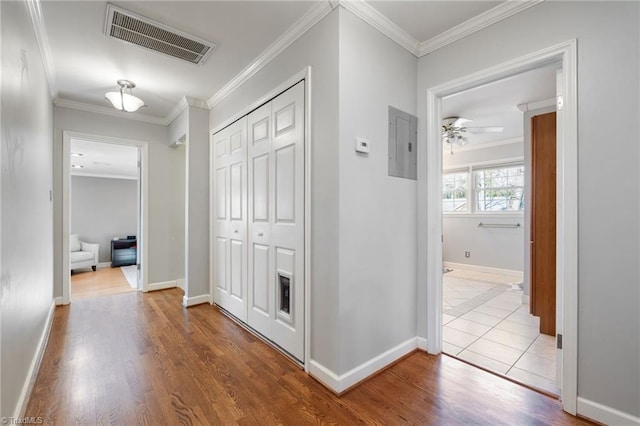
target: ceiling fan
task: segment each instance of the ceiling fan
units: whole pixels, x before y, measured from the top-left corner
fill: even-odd
[[[489,127],[468,127],[464,125],[472,121],[473,120],[459,117],[449,117],[443,119],[442,126],[442,138],[444,143],[449,145],[451,154],[453,155],[453,145],[456,144],[461,146],[467,144],[469,141],[465,135],[468,134],[491,133],[497,133],[502,132],[504,128],[499,126]]]

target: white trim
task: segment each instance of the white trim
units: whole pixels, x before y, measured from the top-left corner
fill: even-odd
[[[128,119],[150,123],[154,124],[167,125],[165,118],[151,116],[138,113],[129,113],[120,111],[110,107],[95,105],[77,101],[56,97],[53,102],[55,106],[95,113]]]
[[[310,362],[309,374],[328,387],[336,393],[340,393],[370,377],[399,359],[417,349],[418,347],[418,338],[413,337],[357,366],[345,373],[339,376],[313,359]]]
[[[70,232],[70,187],[71,169],[70,165],[71,139],[80,139],[95,142],[134,146],[140,148],[142,152],[141,159],[142,175],[140,212],[142,217],[142,229],[138,231],[143,237],[139,241],[139,254],[142,266],[142,292],[148,292],[148,231],[148,171],[149,167],[148,142],[103,136],[63,130],[63,145],[62,149],[63,163],[62,177],[63,181],[62,190],[62,284],[62,305],[70,304],[69,238]]]
[[[577,401],[577,410],[578,414],[585,417],[599,422],[603,424],[612,425],[640,425],[640,418],[605,405],[594,402],[578,396]]]
[[[309,365],[311,353],[311,287],[311,234],[312,211],[311,207],[312,199],[311,195],[312,191],[311,181],[312,173],[312,160],[311,156],[312,150],[312,100],[311,82],[312,68],[307,67],[305,77],[305,134],[304,146],[305,152],[304,156],[305,170],[304,205],[304,288],[305,295],[304,300],[305,311],[304,326],[305,339],[304,337],[304,367],[306,372],[309,372]]]
[[[26,0],[27,5],[32,24],[43,65],[44,70],[48,84],[51,99],[55,99],[57,96],[56,76],[54,64],[48,37],[44,20],[41,9],[39,0]]]
[[[529,103],[518,104],[517,107],[521,112],[534,111],[543,108],[551,107],[556,105],[556,98],[548,98],[550,99],[545,99],[537,101],[527,102]]]
[[[426,352],[428,347],[428,340],[422,337],[417,337],[417,349],[421,350]]]
[[[111,262],[100,262],[96,265],[97,269],[105,268],[110,267],[111,267]]]
[[[454,153],[477,150],[507,145],[514,144],[522,144],[524,140],[523,137],[516,137],[512,138],[483,143],[477,144],[471,144],[460,146],[456,145],[454,148]]]
[[[340,378],[332,371],[315,360],[311,359],[309,364],[308,374],[315,378],[317,380],[324,385],[335,392],[339,392],[338,390],[340,387]]]
[[[514,0],[510,0],[502,3],[497,6],[458,25],[438,35],[420,43],[417,50],[417,56],[420,57],[432,52],[487,27],[525,10],[543,1],[544,0],[528,0],[524,1]]]
[[[172,123],[186,108],[190,106],[199,108],[204,109],[208,109],[207,102],[196,98],[187,96],[183,96],[173,109],[163,120],[163,124],[168,125]]]
[[[63,305],[62,301],[62,297],[56,297],[53,299],[56,306],[61,306]]]
[[[419,46],[422,44],[403,29],[385,16],[376,9],[363,0],[342,0],[338,3],[341,6],[398,44],[414,55],[419,57]]]
[[[558,382],[562,383],[561,396],[564,410],[575,415],[577,395],[577,334],[578,250],[577,183],[578,177],[577,154],[577,45],[573,39],[429,89],[427,93],[427,117],[426,149],[418,150],[418,253],[419,265],[426,264],[426,268],[419,266],[418,281],[420,285],[426,285],[427,337],[430,353],[440,353],[442,344],[442,321],[440,313],[442,309],[442,203],[428,203],[428,200],[440,200],[442,188],[442,146],[440,133],[441,99],[446,96],[558,61],[562,61],[562,73],[565,87],[564,122],[561,137],[558,141],[557,170],[558,189],[557,198],[557,270],[556,282],[563,290],[564,298],[559,302],[564,316],[558,331],[563,334],[562,376]]]
[[[148,291],[153,291],[166,289],[171,288],[175,288],[179,285],[177,285],[177,280],[170,280],[170,281],[151,283],[148,286]]]
[[[211,298],[209,294],[205,294],[201,295],[192,297],[183,296],[183,300],[182,304],[184,307],[188,307],[200,304],[209,303],[211,303]]]
[[[444,261],[442,266],[456,270],[454,269],[464,269],[472,271],[492,273],[496,274],[509,275],[521,275],[522,271],[506,269],[486,266],[460,263],[450,262]]]
[[[209,109],[211,109],[242,85],[271,61],[333,10],[331,3],[323,1],[317,3],[292,26],[264,51],[251,63],[213,95],[207,102]]]
[[[180,279],[176,279],[176,287],[182,289],[184,292],[185,288],[185,279],[183,278],[178,278]]]
[[[13,419],[19,419],[24,417],[28,402],[42,361],[49,337],[53,321],[54,313],[56,305],[56,301],[52,300],[39,341],[28,371],[13,414]]]

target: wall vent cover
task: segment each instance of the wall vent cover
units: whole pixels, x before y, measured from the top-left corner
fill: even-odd
[[[110,4],[108,4],[104,31],[106,36],[134,44],[144,48],[192,63],[201,65],[206,61],[215,48],[215,44],[175,29],[168,26]]]

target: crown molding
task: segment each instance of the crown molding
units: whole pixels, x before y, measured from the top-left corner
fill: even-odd
[[[56,82],[56,77],[53,59],[44,20],[41,9],[39,0],[26,0],[26,3],[37,43],[42,61],[44,70],[49,88],[51,99],[56,99],[58,94]]]
[[[321,1],[316,4],[292,26],[264,51],[249,65],[227,83],[207,101],[207,106],[210,110],[226,97],[247,81],[254,75],[282,52],[323,18],[329,14],[335,7],[335,2],[327,1]]]
[[[133,120],[155,124],[167,125],[166,118],[156,117],[142,114],[121,112],[113,108],[95,105],[58,97],[54,99],[54,105],[58,107],[62,107],[89,112],[95,113]]]
[[[418,56],[418,49],[421,43],[405,31],[363,0],[340,0],[339,5],[364,21],[416,56]]]
[[[417,50],[417,56],[420,57],[432,52],[480,30],[525,10],[542,2],[544,0],[508,0],[491,9],[464,22],[426,41],[421,42]]]
[[[556,106],[556,98],[550,98],[526,103],[518,104],[517,107],[521,112],[525,112],[547,107]]]

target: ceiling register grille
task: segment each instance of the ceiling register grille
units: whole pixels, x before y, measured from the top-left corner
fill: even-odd
[[[151,50],[196,64],[203,64],[215,48],[215,44],[198,38],[120,8],[109,4],[107,10],[107,16],[105,30],[107,36],[131,43],[142,47]]]

